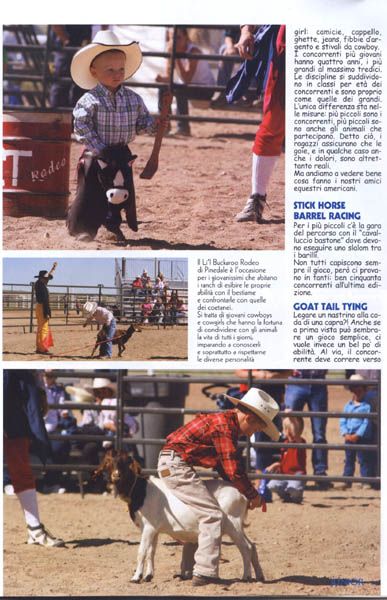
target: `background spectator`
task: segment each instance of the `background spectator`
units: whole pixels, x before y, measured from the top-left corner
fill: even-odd
[[[295,384],[286,386],[285,399],[285,407],[295,411],[302,411],[306,403],[310,412],[326,412],[328,409],[328,401],[327,386],[322,384],[299,385]],[[328,452],[324,449],[314,449],[312,452],[312,464],[315,475],[327,475],[328,465]],[[311,417],[311,421],[313,438],[313,443],[326,444],[326,433],[327,417]],[[298,370],[293,372],[291,379],[325,379],[327,370]],[[328,489],[333,486],[331,482],[315,481],[315,487],[319,489]]]
[[[64,464],[68,462],[71,447],[71,443],[65,439],[66,434],[74,434],[77,429],[76,419],[71,414],[69,410],[64,407],[61,409],[49,407],[54,404],[63,404],[65,401],[65,391],[62,385],[57,384],[56,379],[49,371],[46,371],[43,377],[48,406],[48,410],[44,418],[45,426],[47,433],[55,433],[63,435],[63,440],[50,440],[52,452],[52,458],[48,462],[51,464]],[[46,473],[43,482],[43,493],[64,493],[66,490],[62,480],[62,473],[58,471],[50,470]]]
[[[378,385],[368,385],[364,401],[371,405],[371,411],[377,413],[380,411],[378,390]],[[346,370],[346,378],[349,378],[353,374],[359,374],[366,380],[373,380],[376,382],[380,382],[380,370],[372,369],[359,369],[355,370]],[[366,454],[370,454],[369,461],[369,468],[372,477],[380,477],[380,460],[378,460],[376,453],[370,451]],[[378,418],[374,418],[372,421],[372,430],[371,437],[369,441],[370,444],[378,444],[380,437]],[[376,483],[372,484],[372,489],[380,489],[380,484]]]
[[[144,269],[141,276],[141,280],[142,282],[143,288],[145,288],[148,278],[148,274],[146,270]]]
[[[175,64],[177,74],[181,83],[186,84],[193,84],[213,86],[215,82],[209,63],[205,60],[198,60],[191,58],[177,58]],[[213,94],[213,90],[199,90],[175,89],[173,93],[176,99],[176,116],[184,116],[189,114],[188,100],[193,99],[210,100]],[[193,44],[189,37],[187,29],[179,26],[176,30],[176,52],[183,53],[202,54],[201,50]],[[191,135],[189,122],[184,120],[177,122],[177,134],[187,136]],[[158,74],[155,81],[169,83],[171,62],[169,60],[166,75]],[[166,52],[172,53],[173,43],[173,30],[169,30],[167,36],[167,41]],[[166,91],[160,88],[159,95],[159,104],[161,105],[163,95]]]
[[[224,41],[219,50],[219,54],[226,56],[239,56],[239,53],[235,45],[238,41],[240,36],[240,26],[229,26],[224,33]],[[235,64],[232,60],[228,60],[226,61],[220,61],[218,65],[217,84],[219,86],[226,86],[232,74]],[[220,108],[228,105],[226,97],[225,91],[221,91],[213,101],[212,99],[211,106],[214,108]]]
[[[360,474],[363,478],[372,476],[373,470],[371,467],[371,460],[375,461],[375,457],[374,453],[362,450],[357,450],[355,445],[369,443],[372,438],[372,420],[365,418],[357,417],[355,413],[367,413],[371,412],[371,406],[366,400],[367,386],[363,385],[349,385],[348,388],[352,395],[352,399],[344,406],[344,412],[353,413],[354,417],[342,417],[340,420],[340,433],[344,438],[345,444],[353,448],[345,451],[344,476],[354,476],[356,459],[358,458],[360,466]],[[358,374],[352,374],[349,381],[361,381],[365,378]],[[350,482],[346,482],[341,485],[341,489],[346,489],[350,488],[352,484]],[[371,488],[371,484],[363,484],[363,488]]]
[[[162,297],[157,297],[150,316],[148,320],[152,323],[156,323],[160,324],[163,323],[165,315],[165,307],[161,298]]]
[[[135,296],[139,296],[143,294],[143,285],[142,280],[140,275],[137,275],[133,281],[131,285],[133,291]]]
[[[146,297],[143,304],[141,306],[141,322],[146,324],[149,323],[149,318],[152,312],[153,307],[153,303],[150,299],[149,297]]]
[[[176,304],[176,323],[179,323],[180,321],[185,322],[188,316],[188,310],[187,306],[184,302],[183,300],[178,298]]]
[[[103,431],[99,426],[99,411],[88,408],[86,409],[81,409],[82,416],[77,429],[77,434],[92,435],[103,435]],[[82,464],[99,465],[99,453],[102,449],[102,444],[97,441],[77,441],[76,446],[81,452],[81,460]],[[80,387],[66,386],[66,392],[70,394],[72,401],[82,403],[93,403],[100,404],[101,400],[95,397],[90,391]]]
[[[280,461],[274,463],[266,468],[266,472],[294,475],[298,474],[302,475],[306,475],[306,450],[303,448],[286,448],[286,445],[281,451]],[[297,480],[270,480],[267,486],[269,490],[276,493],[284,502],[301,503],[303,498],[304,482]],[[302,417],[290,417],[283,418],[283,431],[285,443],[306,443],[306,440],[301,435],[304,428],[304,423]]]
[[[70,65],[75,52],[63,51],[67,46],[76,48],[87,44],[91,41],[92,25],[52,25],[51,30],[52,43],[56,50],[54,53],[54,70],[53,75],[61,79],[54,82],[50,89],[50,105],[52,108],[63,107],[74,107],[76,103],[82,95],[84,91],[71,81],[65,82],[61,78],[70,78]]]

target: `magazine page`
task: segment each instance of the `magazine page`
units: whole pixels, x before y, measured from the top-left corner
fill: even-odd
[[[386,233],[387,228],[385,134],[387,9],[376,0],[275,1],[259,8],[253,3],[157,3],[151,0],[146,5],[37,7],[24,2],[5,8],[3,18],[3,144],[2,277],[3,465],[2,591],[4,596],[241,597],[371,597],[386,594],[386,496],[381,485],[386,463],[383,393],[385,381]]]

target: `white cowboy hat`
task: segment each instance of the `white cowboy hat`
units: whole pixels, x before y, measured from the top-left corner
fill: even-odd
[[[83,305],[82,309],[85,314],[93,315],[96,310],[98,306],[98,303],[94,301],[88,301]]]
[[[360,381],[364,380],[364,377],[360,374],[352,374],[349,378],[349,380],[356,381]]]
[[[358,385],[351,385],[351,380],[352,382],[357,381],[364,381],[364,377],[360,374],[355,374],[357,373],[353,374],[349,377],[348,384],[346,387],[351,391],[356,392],[356,390],[358,390],[360,386]]]
[[[90,73],[90,66],[93,60],[100,54],[108,50],[120,50],[126,55],[125,72],[125,80],[132,76],[138,69],[142,62],[142,54],[139,46],[137,42],[123,43],[117,35],[112,30],[99,30],[91,43],[81,48],[77,52],[73,57],[70,70],[72,79],[77,85],[83,89],[93,89],[98,83],[97,79]]]
[[[280,433],[276,427],[272,422],[279,411],[279,406],[271,396],[265,392],[257,388],[250,388],[246,394],[240,399],[235,398],[226,394],[223,395],[235,405],[241,404],[257,415],[259,417],[266,423],[266,427],[261,430],[274,441],[279,441]]]
[[[93,390],[98,389],[104,388],[108,388],[115,392],[116,390],[116,384],[110,380],[106,378],[95,378],[93,381],[92,388]]]
[[[66,386],[65,391],[73,397],[73,401],[75,402],[86,403],[93,403],[95,402],[95,398],[93,395],[83,388],[72,386]]]

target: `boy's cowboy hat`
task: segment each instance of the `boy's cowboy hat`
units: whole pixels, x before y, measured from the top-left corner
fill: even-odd
[[[274,441],[279,441],[280,433],[276,427],[272,422],[279,411],[279,406],[271,396],[265,392],[257,388],[252,388],[240,399],[224,394],[224,396],[235,405],[241,404],[257,415],[259,417],[266,423],[266,427],[261,430]]]
[[[109,50],[120,50],[126,55],[125,72],[124,80],[132,76],[140,67],[142,60],[142,55],[138,42],[122,43],[117,35],[112,30],[100,30],[95,36],[91,43],[81,48],[77,52],[73,57],[70,70],[72,79],[77,85],[83,89],[93,89],[98,83],[97,79],[90,73],[90,66],[93,60],[100,54]]]
[[[94,378],[92,386],[92,390],[104,388],[108,388],[112,390],[114,392],[116,392],[116,384],[109,379],[105,378]]]
[[[70,386],[66,386],[65,391],[73,397],[73,402],[88,403],[95,403],[95,397],[89,392],[85,389],[80,387]]]
[[[98,304],[97,302],[87,301],[83,306],[82,311],[86,314],[92,315],[96,310],[98,306]]]

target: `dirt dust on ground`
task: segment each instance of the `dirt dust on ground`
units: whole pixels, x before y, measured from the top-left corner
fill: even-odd
[[[187,360],[188,356],[188,328],[184,325],[167,325],[166,327],[146,324],[148,325],[135,325],[138,329],[126,343],[126,347],[120,358],[118,354],[118,345],[113,346],[113,360],[130,361],[155,360]],[[54,345],[51,350],[53,360],[73,361],[90,359],[96,340],[97,330],[96,326],[82,328],[83,319],[69,318],[69,324],[65,326],[63,314],[59,311],[53,311],[53,320],[57,325],[52,327]],[[7,324],[12,326],[3,327],[3,360],[42,360],[42,355],[35,352],[36,344],[36,330],[35,325],[33,332],[29,333],[29,320],[26,312],[23,320],[20,311],[7,311]],[[126,330],[129,325],[118,323],[117,329]],[[98,358],[99,350],[98,347],[94,355],[94,359]]]
[[[49,549],[26,545],[26,532],[18,502],[15,497],[4,496],[4,594],[17,596],[54,595],[77,596],[87,595],[110,596],[119,595],[142,596],[283,596],[332,596],[379,595],[380,564],[379,553],[380,519],[380,491],[360,489],[356,484],[349,490],[314,491],[311,484],[306,488],[303,505],[284,504],[276,498],[265,514],[257,510],[249,513],[246,533],[256,543],[266,583],[241,582],[242,562],[237,550],[228,540],[224,540],[220,568],[221,584],[198,589],[192,587],[190,582],[173,578],[179,567],[182,548],[167,536],[160,535],[155,561],[155,577],[151,583],[134,584],[129,581],[135,569],[140,533],[131,522],[124,504],[114,497],[87,494],[83,500],[79,494],[49,495],[38,494],[42,520],[48,528],[65,539],[66,548]],[[202,396],[200,384],[192,384],[186,405],[193,408],[214,408],[214,403]],[[342,387],[329,389],[329,410],[342,410],[349,394]],[[342,475],[343,451],[331,451],[329,457],[329,474]],[[329,419],[326,439],[333,443],[341,442],[337,419]],[[312,441],[309,420],[306,420],[305,439]],[[309,450],[308,472],[312,473]]]
[[[211,123],[192,123],[192,137],[166,137],[163,142],[158,171],[151,181],[143,180],[139,176],[150,155],[153,144],[153,136],[138,136],[131,146],[132,152],[138,155],[134,168],[138,218],[140,222],[138,233],[131,232],[125,223],[121,228],[129,242],[125,249],[208,250],[242,249],[275,250],[284,248],[284,160],[284,154],[280,158],[272,178],[268,192],[268,207],[263,215],[266,222],[260,225],[251,222],[237,223],[234,218],[244,205],[250,193],[251,169],[251,148],[257,126]],[[93,250],[118,249],[117,243],[104,228],[100,228],[95,240],[89,243],[79,241],[68,235],[64,219],[35,217],[13,217],[5,216],[3,224],[4,249],[68,249]],[[70,205],[73,199],[76,187],[76,167],[82,146],[72,142],[70,177]],[[192,109],[192,115],[208,116],[208,110]],[[212,113],[217,117],[230,117],[230,111],[219,111]],[[250,113],[247,118],[259,118],[260,114]],[[234,113],[245,119],[245,113]]]

